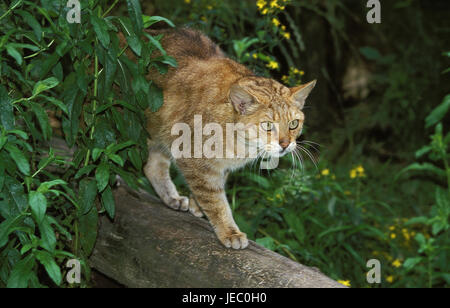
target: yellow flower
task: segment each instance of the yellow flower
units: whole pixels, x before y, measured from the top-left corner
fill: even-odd
[[[190,4],[191,2],[191,0],[185,0],[183,1],[187,4]]]
[[[361,177],[365,177],[364,170],[364,168],[360,165],[350,171],[350,178],[355,179],[353,178]]]
[[[268,9],[266,8],[264,8],[261,13],[264,15],[266,15],[268,13]]]
[[[205,7],[209,10],[212,10],[213,8],[213,6],[211,5],[207,5],[207,7]]]
[[[273,0],[272,2],[271,0],[270,6],[271,8],[275,8],[279,6],[278,5],[277,0]]]
[[[323,170],[322,170],[321,174],[324,176],[328,176],[330,173],[329,169],[325,169]]]
[[[274,18],[273,17],[272,22],[277,28],[280,24],[280,21],[276,18]]]
[[[351,287],[351,282],[348,280],[343,281],[345,280],[338,280],[337,282],[345,286],[350,287]]]
[[[277,69],[279,68],[279,64],[278,63],[274,61],[270,61],[266,66],[271,69]]]
[[[207,22],[207,18],[205,16],[201,16],[201,18],[200,19],[205,22]]]
[[[391,239],[395,239],[397,237],[395,233],[391,233],[390,237]]]
[[[283,82],[287,82],[289,77],[287,75],[283,75],[281,79]]]
[[[281,25],[281,28],[284,32],[286,30],[286,26],[285,25]]]
[[[397,268],[400,268],[398,267],[402,266],[402,262],[398,259],[397,259],[392,263],[392,267],[393,266]]]
[[[394,276],[391,275],[386,277],[386,281],[389,283],[393,283],[394,279]]]
[[[251,56],[255,59],[259,58],[258,57],[258,55],[256,53]]]
[[[394,226],[390,226],[389,229],[390,231],[394,231],[396,227]]]
[[[264,8],[266,4],[267,4],[265,0],[258,0],[257,3],[258,9],[260,10]]]
[[[302,76],[306,73],[302,70],[300,72],[301,77]]]
[[[290,33],[289,32],[285,32],[283,35],[286,39],[290,39],[291,37]]]

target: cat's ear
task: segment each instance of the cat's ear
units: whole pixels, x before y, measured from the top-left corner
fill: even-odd
[[[316,80],[314,80],[310,82],[290,89],[291,91],[291,98],[294,103],[299,109],[303,109],[305,102],[306,99],[309,95],[315,86],[316,84]]]
[[[254,97],[249,93],[239,84],[236,84],[230,87],[229,99],[236,111],[243,115],[248,115],[254,112],[257,108],[258,103],[255,97]]]

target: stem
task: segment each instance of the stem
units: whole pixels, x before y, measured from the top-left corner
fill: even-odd
[[[94,96],[95,98],[93,102],[93,123],[91,129],[89,137],[92,141],[95,130],[95,117],[97,104],[98,88],[98,81],[99,71],[98,62],[98,58],[97,54],[95,54],[94,67],[95,65],[94,86]],[[91,153],[90,149],[89,148],[86,154],[85,163],[84,165],[87,166],[89,162],[90,153]],[[96,38],[96,44],[98,44],[98,40]]]
[[[281,246],[283,244],[281,243],[275,239],[269,234],[265,231],[260,228],[259,227],[258,232],[259,232],[268,237],[272,238],[276,244]],[[281,248],[289,257],[291,259],[297,262],[299,262],[298,261],[294,255],[287,249],[285,247],[281,247]]]
[[[1,21],[4,17],[5,17],[10,13],[17,7],[21,4],[22,4],[22,1],[18,1],[18,2],[4,13],[0,18]]]
[[[102,18],[103,18],[110,13],[111,10],[115,7],[119,0],[116,0],[105,12],[102,16]]]

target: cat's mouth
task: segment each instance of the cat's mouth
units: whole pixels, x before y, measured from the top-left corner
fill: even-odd
[[[293,149],[291,145],[285,148],[280,147],[282,146],[277,146],[269,145],[267,146],[266,147],[266,153],[270,156],[275,158],[280,157],[282,157],[292,152],[293,150]]]

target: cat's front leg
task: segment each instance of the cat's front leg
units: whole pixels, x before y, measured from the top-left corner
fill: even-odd
[[[246,234],[240,231],[233,218],[232,213],[225,194],[225,178],[224,173],[202,162],[192,160],[188,160],[177,164],[183,173],[186,180],[192,192],[194,197],[201,209],[205,214],[213,227],[218,238],[223,245],[228,248],[243,249],[248,246],[248,240]]]

